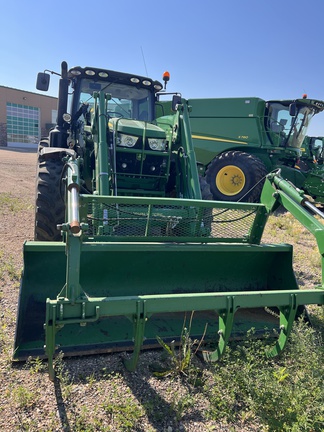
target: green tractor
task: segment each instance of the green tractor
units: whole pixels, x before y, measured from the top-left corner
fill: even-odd
[[[303,145],[301,149],[302,150],[302,154],[299,165],[305,170],[303,171],[308,171],[313,168],[313,166],[317,164],[319,165],[323,165],[324,159],[324,137],[320,136],[306,136],[304,140]]]
[[[296,167],[296,163],[301,159],[305,136],[312,117],[324,109],[323,101],[307,99],[265,101],[259,98],[226,98],[222,99],[192,99],[187,102],[191,105],[190,120],[195,151],[200,175],[205,176],[215,200],[255,202],[259,200],[265,175],[270,172],[280,168],[282,176],[293,183],[297,187],[302,188],[317,201],[324,202],[324,190],[318,191],[317,180],[309,176],[309,170],[305,171]],[[313,194],[315,188],[317,193]]]
[[[141,196],[146,197],[174,197],[201,199],[201,190],[207,200],[210,193],[202,178],[198,179],[192,148],[188,147],[185,136],[189,134],[189,123],[181,120],[186,114],[180,114],[160,120],[154,118],[154,106],[157,93],[163,89],[162,83],[140,76],[133,76],[119,72],[76,67],[68,71],[63,68],[60,89],[57,126],[50,131],[49,137],[41,139],[39,146],[39,161],[37,174],[35,232],[35,240],[48,241],[61,240],[61,233],[56,226],[64,222],[66,205],[62,188],[62,170],[68,168],[63,156],[72,154],[80,158],[80,190],[86,194]],[[38,77],[37,89],[46,90],[49,84],[48,74],[40,73]],[[68,89],[70,85],[72,89],[71,103],[67,114]],[[177,103],[181,104],[181,98],[175,95],[172,102],[175,110]],[[192,182],[188,182],[186,176],[190,176]],[[98,139],[98,149],[95,144]]]
[[[53,358],[59,351],[68,356],[125,351],[133,352],[124,361],[129,370],[135,370],[141,349],[157,347],[161,339],[165,342],[179,340],[184,325],[190,325],[192,338],[204,337],[203,357],[212,362],[220,358],[230,337],[243,337],[252,326],[261,334],[266,328],[275,328],[276,343],[268,355],[276,355],[284,348],[294,319],[304,313],[304,304],[324,304],[323,280],[319,289],[299,292],[292,268],[292,246],[261,244],[261,238],[269,214],[279,203],[289,208],[316,237],[322,257],[324,253],[324,227],[303,206],[309,203],[293,187],[276,175],[266,181],[261,203],[212,202],[208,184],[199,178],[192,140],[187,101],[173,94],[169,115],[157,117],[154,112],[164,86],[160,82],[137,75],[90,67],[74,67],[68,70],[65,61],[61,66],[57,126],[39,143],[35,213],[35,240],[24,243],[24,269],[21,282],[13,359],[20,360],[36,357],[48,359],[50,379],[55,377]],[[39,73],[37,89],[47,90],[50,74]],[[276,313],[268,312],[266,308],[276,308]]]
[[[302,172],[305,177],[304,183],[302,187],[312,197],[314,201],[322,205],[324,204],[324,169],[323,165],[324,159],[324,138],[321,136],[306,136],[302,148],[302,155],[299,161],[296,163],[296,167]]]

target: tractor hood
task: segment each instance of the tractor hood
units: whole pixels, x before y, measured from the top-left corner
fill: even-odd
[[[165,131],[159,127],[153,124],[144,121],[128,119],[120,118],[110,118],[108,124],[110,130],[121,133],[129,135],[140,136],[144,136],[154,138],[160,138],[162,139],[166,137]]]

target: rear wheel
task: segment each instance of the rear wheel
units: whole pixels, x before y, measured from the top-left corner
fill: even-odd
[[[221,154],[214,159],[209,166],[206,172],[206,179],[210,186],[211,191],[215,200],[226,201],[258,202],[260,199],[261,192],[267,170],[264,164],[258,157],[244,152],[236,151],[230,151]]]
[[[57,228],[57,225],[63,223],[65,219],[65,205],[63,195],[64,194],[62,184],[62,173],[64,165],[59,157],[55,158],[43,159],[39,156],[38,161],[36,183],[35,225],[34,236],[35,240],[42,241],[60,241],[62,237],[60,232]]]

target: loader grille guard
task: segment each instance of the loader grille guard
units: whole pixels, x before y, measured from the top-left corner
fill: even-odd
[[[50,379],[54,378],[53,358],[59,350],[68,356],[129,350],[133,354],[124,362],[129,370],[135,370],[141,349],[157,347],[157,337],[171,341],[180,336],[186,314],[195,311],[191,335],[196,338],[205,333],[206,345],[203,352],[205,360],[214,361],[222,356],[230,337],[242,337],[252,325],[261,334],[267,326],[275,327],[279,336],[269,355],[279,354],[285,346],[295,318],[303,313],[305,304],[324,304],[323,276],[319,289],[299,291],[292,267],[292,249],[290,245],[261,244],[262,234],[269,215],[279,204],[284,205],[315,236],[323,261],[324,247],[324,226],[302,207],[309,204],[302,194],[276,174],[268,175],[260,204],[223,202],[201,199],[205,187],[199,181],[189,125],[187,102],[178,98],[174,114],[156,119],[154,123],[131,119],[108,118],[107,113],[112,94],[103,89],[93,94],[93,110],[81,110],[84,120],[72,116],[71,130],[67,139],[68,148],[41,148],[40,161],[51,159],[53,155],[63,157],[66,212],[65,220],[60,225],[64,241],[27,241],[24,246],[24,271],[21,284],[13,359],[24,360],[31,356],[48,357]],[[121,145],[121,159],[127,155],[128,164],[134,153],[141,167],[153,150],[146,147],[147,133],[159,132],[154,138],[168,141],[171,168],[167,176],[161,175],[162,189],[152,187],[151,176],[141,169],[131,173],[118,170],[118,133],[139,138],[139,130],[143,131],[141,144],[134,143],[135,151],[126,152]],[[278,307],[279,320],[265,311],[265,307]],[[52,136],[62,136],[70,129],[63,125]],[[65,141],[50,137],[50,144]],[[166,188],[172,176],[172,187]],[[112,144],[116,146],[116,153],[112,152]],[[126,142],[134,142],[130,137]]]

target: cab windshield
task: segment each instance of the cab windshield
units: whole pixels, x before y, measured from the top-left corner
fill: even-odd
[[[89,105],[90,111],[94,104],[93,92],[103,91],[110,94],[112,99],[108,101],[107,117],[111,118],[115,117],[147,121],[153,121],[154,94],[146,88],[137,87],[119,83],[93,81],[86,79],[82,79],[80,86],[80,97],[77,109],[84,104]]]
[[[278,102],[269,102],[267,106],[268,108],[267,116],[265,118],[265,125],[272,143],[276,146],[295,148],[301,148],[311,119],[315,113],[315,110],[311,107],[297,104],[297,112],[296,116],[291,116],[289,112],[289,106]]]

